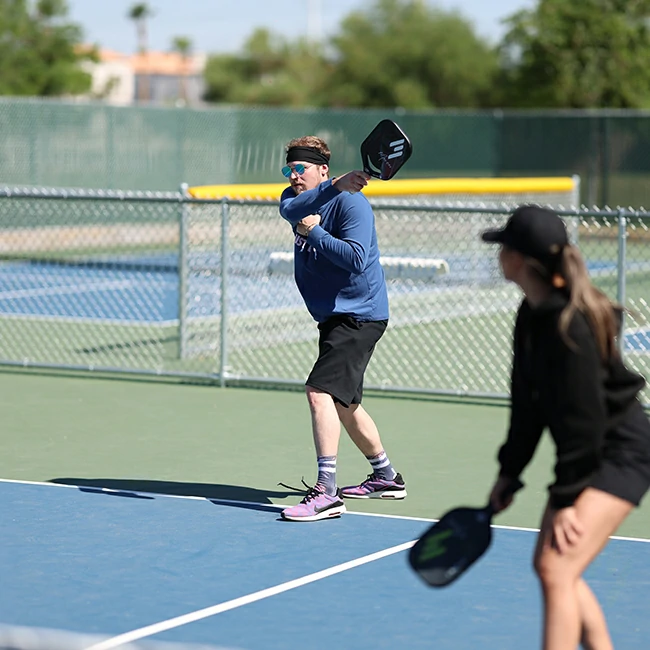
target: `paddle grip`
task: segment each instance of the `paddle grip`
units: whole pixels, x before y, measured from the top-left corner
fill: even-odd
[[[502,496],[505,498],[512,496],[517,492],[524,487],[524,483],[519,479],[514,479],[503,492]],[[495,514],[495,512],[491,502],[490,501],[486,509],[491,517]]]

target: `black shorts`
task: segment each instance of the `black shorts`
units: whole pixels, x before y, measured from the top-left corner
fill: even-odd
[[[599,469],[590,482],[590,486],[625,500],[637,507],[650,487],[650,422],[639,402],[632,406],[622,422],[606,438],[603,460]]]
[[[351,404],[360,404],[362,399],[364,373],[371,358],[376,344],[385,332],[388,320],[362,322],[350,316],[333,316],[319,325],[319,355],[306,382],[306,385],[330,394],[335,401],[347,407]]]

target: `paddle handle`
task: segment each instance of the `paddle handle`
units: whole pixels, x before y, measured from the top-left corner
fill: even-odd
[[[503,492],[503,497],[506,498],[512,496],[517,492],[524,487],[524,483],[518,479],[514,479],[509,485]],[[491,501],[486,507],[486,511],[490,518],[494,516],[495,512]]]

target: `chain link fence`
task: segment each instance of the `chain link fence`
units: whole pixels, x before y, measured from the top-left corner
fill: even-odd
[[[277,201],[190,200],[184,192],[58,192],[0,188],[0,364],[10,365],[201,377],[223,384],[254,382],[270,385],[302,385],[315,359],[317,331],[294,284],[292,272],[293,239],[289,226],[279,217]],[[480,242],[480,231],[503,224],[513,205],[455,203],[447,205],[425,201],[373,205],[391,307],[390,324],[369,367],[366,386],[387,391],[505,397],[508,387],[513,319],[521,297],[516,287],[500,278],[495,249]],[[563,210],[573,240],[579,244],[596,285],[630,309],[620,343],[629,365],[647,376],[650,368],[650,214],[638,210]]]

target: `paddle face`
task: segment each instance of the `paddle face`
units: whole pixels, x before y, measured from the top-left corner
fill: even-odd
[[[425,582],[431,586],[440,587],[448,585],[457,578],[489,548],[492,538],[490,508],[470,508],[464,507],[452,510],[443,516],[440,521],[431,526],[411,549],[409,555],[409,562],[412,567]]]
[[[360,149],[364,171],[371,176],[383,180],[388,180],[392,178],[409,158],[412,152],[412,146],[410,140],[398,125],[391,120],[385,119],[378,124],[362,143]]]
[[[483,508],[462,507],[451,510],[428,529],[410,550],[408,559],[411,567],[431,587],[444,587],[460,577],[489,547],[492,539],[491,523],[494,512],[490,504]],[[503,494],[507,497],[512,495],[524,486],[520,480],[514,480]]]

